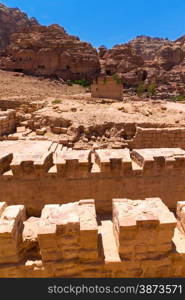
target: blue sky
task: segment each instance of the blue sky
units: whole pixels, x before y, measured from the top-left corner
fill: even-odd
[[[47,25],[55,23],[59,24],[64,27],[69,34],[75,35],[79,36],[81,40],[87,41],[91,43],[96,47],[104,45],[109,48],[116,44],[124,43],[140,34],[168,38],[173,40],[185,34],[185,0],[99,0],[8,0],[0,2],[10,7],[18,7],[29,15],[36,17],[41,24]]]

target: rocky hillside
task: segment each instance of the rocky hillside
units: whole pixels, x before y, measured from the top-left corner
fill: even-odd
[[[125,44],[116,45],[111,49],[101,46],[98,51],[89,43],[80,41],[78,37],[72,36],[66,33],[65,29],[58,25],[42,26],[33,18],[27,18],[29,17],[18,9],[8,8],[0,4],[0,68],[4,70],[22,72],[28,74],[40,76],[54,76],[65,80],[85,79],[90,82],[100,74],[112,75],[117,74],[123,79],[124,87],[130,91],[136,93],[139,86],[140,92],[146,94],[149,85],[153,85],[150,91],[153,97],[156,93],[158,98],[167,98],[176,96],[185,97],[185,35],[175,41],[169,41],[168,39],[156,38],[145,36],[139,36]]]
[[[126,45],[122,44],[124,45],[119,45],[115,46],[111,49],[106,51],[102,58],[102,70],[104,69],[108,76],[116,72],[121,73],[126,73],[132,70],[142,66],[144,65],[144,61],[142,57],[138,55],[137,54],[134,48],[129,45]]]
[[[173,42],[167,39],[153,38],[145,36],[140,36],[126,44],[117,45],[111,49],[107,49],[102,46],[99,49],[99,55],[102,68],[101,69],[102,73],[109,75],[119,74],[122,78],[126,88],[131,89],[134,93],[139,86],[140,92],[141,92],[147,96],[147,88],[152,85],[152,97],[155,93],[158,98],[181,97],[185,97],[185,90],[184,86],[185,82],[185,36],[184,36]]]
[[[2,4],[0,4],[0,50],[4,49],[9,43],[10,41],[10,37],[12,33],[17,32],[22,29],[34,25],[38,24],[37,20],[35,18],[31,18],[29,19],[27,15],[16,8],[8,8]]]
[[[64,29],[58,25],[42,26],[33,19],[29,19],[26,14],[24,14],[17,9],[7,8],[1,4],[0,9],[1,46],[1,49],[0,68],[5,70],[20,71],[29,74],[36,75],[57,76],[61,77],[65,80],[82,79],[90,80],[97,76],[100,68],[97,50],[88,43],[80,41],[78,37],[68,35]]]
[[[135,49],[137,55],[141,56],[145,61],[149,60],[153,60],[157,51],[163,46],[165,45],[169,45],[170,43],[171,42],[167,39],[158,38],[154,38],[147,36],[141,35],[130,41],[129,44],[131,47]]]

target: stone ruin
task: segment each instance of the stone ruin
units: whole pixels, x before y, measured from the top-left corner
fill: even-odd
[[[184,225],[184,212],[185,202],[178,202],[178,221],[182,226],[177,225],[177,220],[160,198],[150,198],[143,200],[113,199],[112,204],[112,217],[105,220],[99,220],[96,212],[94,200],[89,199],[67,204],[44,205],[40,217],[26,217],[26,209],[24,205],[13,205],[9,206],[4,202],[0,202],[0,277],[7,277],[150,277],[185,276],[185,234],[182,229]]]
[[[0,135],[7,135],[13,133],[16,129],[16,115],[15,110],[11,109],[9,109],[5,111],[0,111]]]
[[[43,141],[1,141],[0,148],[0,188],[1,192],[0,213],[0,277],[185,277],[185,191],[184,187],[185,165],[185,152],[182,148],[123,149],[73,150],[55,142]]]
[[[183,48],[185,41],[183,37],[174,42],[141,36],[127,44],[116,46],[109,50],[101,46],[99,53],[89,44],[81,41],[76,37],[68,35],[63,28],[57,25],[41,26],[35,19],[29,19],[17,9],[9,9],[0,4],[2,37],[0,67],[4,70],[13,70],[16,77],[25,77],[22,73],[42,76],[57,77],[57,84],[66,82],[70,85],[77,80],[92,83],[90,96],[89,89],[76,92],[73,98],[67,97],[68,92],[60,93],[62,99],[38,100],[38,96],[27,97],[21,89],[21,96],[3,96],[0,100],[0,175],[0,277],[165,277],[185,277],[185,134],[184,109],[180,108],[165,114],[169,106],[156,101],[129,109],[127,104],[108,107],[106,115],[106,106],[99,109],[99,104],[117,104],[112,100],[128,100],[141,101],[142,97],[134,96],[140,84],[144,85],[143,97],[149,97],[153,99],[184,99],[184,86],[183,69],[184,55]],[[86,111],[83,99],[89,105]],[[159,111],[153,107],[159,103]],[[92,107],[93,102],[98,106]]]
[[[153,197],[160,197],[170,210],[176,210],[176,202],[185,200],[184,182],[185,166],[185,151],[179,148],[141,149],[115,149],[81,150],[74,150],[63,146],[54,142],[44,141],[2,141],[0,147],[0,179],[1,201],[11,204],[25,205],[29,215],[33,215],[38,216],[45,204],[57,204],[73,202],[83,199],[94,199],[98,213],[103,214],[111,214],[112,199],[116,198],[143,199]]]
[[[122,133],[123,139],[122,145],[110,145],[111,148],[91,147],[84,150],[77,147],[75,143],[81,138],[77,127],[69,140],[67,133],[71,130],[70,123],[64,127],[54,127],[50,124],[52,131],[57,130],[60,134],[55,134],[56,138],[49,138],[44,127],[39,127],[37,119],[25,119],[30,112],[37,111],[39,107],[43,108],[43,102],[38,106],[34,102],[28,105],[24,103],[26,113],[24,120],[16,110],[22,104],[14,101],[15,111],[10,103],[1,99],[0,126],[0,188],[1,192],[0,209],[0,277],[185,277],[185,191],[184,187],[185,165],[185,127],[161,127],[155,128],[148,124],[118,124],[117,133]],[[102,135],[108,128],[107,123],[105,128],[101,125]],[[35,131],[36,135],[31,135]]]
[[[123,96],[123,86],[122,82],[118,78],[111,76],[102,76],[97,78],[96,78],[91,86],[91,94],[93,98],[105,98],[109,99],[122,100]]]
[[[0,100],[0,106],[2,109],[0,112],[0,140],[3,141],[46,141],[50,142],[54,141],[64,146],[78,150],[86,150],[95,148],[122,149],[127,148],[131,150],[133,149],[164,148],[180,148],[185,149],[185,127],[180,125],[178,126],[174,124],[154,124],[152,121],[148,122],[114,122],[105,122],[98,124],[84,125],[73,123],[70,119],[64,118],[59,113],[56,118],[44,113],[44,101],[39,103],[35,102],[25,103],[21,104],[21,101],[15,100],[16,101]],[[15,110],[11,108],[15,106]]]

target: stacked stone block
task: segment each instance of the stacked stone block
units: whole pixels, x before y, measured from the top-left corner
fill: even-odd
[[[41,257],[45,262],[60,261],[63,263],[59,264],[56,269],[56,275],[73,275],[76,269],[77,269],[76,265],[78,257],[79,251],[80,225],[79,221],[77,203],[68,203],[70,204],[58,205],[49,205],[45,206],[42,212],[40,226],[38,235],[38,239],[41,251]]]
[[[96,261],[98,258],[98,227],[96,217],[96,212],[94,202],[94,200],[90,200],[89,199],[85,200],[82,200],[79,202],[78,211],[80,222],[80,256],[79,256],[81,261],[90,261],[88,260]]]
[[[111,99],[122,100],[123,96],[123,83],[118,81],[120,80],[110,76],[105,76],[107,77],[100,77],[95,80],[94,81],[91,87],[91,94],[93,98],[106,98]]]
[[[38,144],[38,143],[28,141],[23,143],[16,142],[12,142],[8,141],[9,142],[1,142],[0,157],[0,174],[2,175],[8,173],[8,175],[12,175],[16,177],[22,178],[42,176],[45,176],[53,165],[53,151],[49,150],[51,142],[46,142],[44,141]]]
[[[81,151],[82,150],[76,151],[69,151],[63,150],[65,151],[56,151],[55,155],[55,159],[57,171],[59,175],[64,177],[71,178],[79,178],[77,177],[83,178],[88,177],[90,173],[91,168],[90,155],[91,151],[87,150]]]
[[[185,171],[185,151],[179,148],[161,148],[159,149],[143,149],[133,150],[130,155],[131,155],[131,159],[140,167],[140,174],[144,173],[146,175],[153,173],[153,175],[168,173],[174,173],[177,171],[184,173]]]
[[[6,203],[1,202],[0,205],[0,264],[13,263],[18,263],[21,259],[20,246],[22,241],[23,221],[25,220],[26,216],[26,211],[24,205],[10,206],[7,207]]]
[[[116,150],[110,149],[106,149],[108,150],[96,150],[95,153],[95,160],[98,165],[99,165],[100,171],[103,174],[114,176],[114,175],[118,175],[122,176],[125,174],[129,174],[132,170],[132,163],[129,150],[127,149],[120,149]]]
[[[144,200],[113,199],[113,219],[100,219],[98,224],[94,200],[89,199],[61,205],[45,205],[40,218],[30,218],[26,219],[24,206],[9,206],[5,203],[0,202],[0,277],[161,277],[174,276],[181,277],[185,276],[185,234],[176,227],[176,220],[173,214],[158,197]],[[178,203],[177,213],[183,207],[183,203]],[[179,221],[183,222],[182,213],[179,217]]]
[[[185,233],[185,201],[179,201],[177,204],[177,212],[178,228],[179,228],[181,232]]]
[[[172,240],[176,224],[176,220],[174,216],[159,198],[154,198],[152,199],[139,200],[117,199],[113,199],[113,221],[117,245],[122,261],[126,261],[131,272],[134,272],[134,268],[138,268],[138,273],[144,274],[153,265],[159,269],[161,267],[167,267],[170,273],[171,264],[169,255],[172,251]]]
[[[133,149],[152,148],[173,148],[180,147],[185,150],[185,129],[181,127],[177,128],[174,127],[170,128],[142,128],[138,126],[136,129],[136,134],[133,139],[128,141],[128,144],[129,148]]]
[[[15,110],[9,109],[6,111],[0,111],[0,136],[7,135],[11,133],[15,132],[16,126],[16,117]]]

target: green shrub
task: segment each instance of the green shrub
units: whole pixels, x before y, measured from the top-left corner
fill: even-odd
[[[157,86],[155,82],[153,82],[149,84],[147,88],[147,91],[150,96],[154,96],[156,94],[156,90]]]
[[[78,80],[71,80],[70,83],[71,85],[76,84],[80,85],[84,87],[89,87],[90,85],[90,83],[85,79],[80,79]]]
[[[52,104],[60,104],[62,100],[58,99],[56,99],[52,101]]]
[[[117,84],[121,84],[122,82],[121,78],[116,74],[114,75],[113,76],[114,81],[115,80]]]
[[[177,96],[172,96],[170,99],[170,100],[175,101],[185,101],[185,96],[181,95],[175,95]]]
[[[138,84],[136,93],[137,93],[138,96],[140,96],[144,93],[146,92],[146,88],[144,82],[142,82]]]
[[[71,80],[67,80],[66,82],[68,86],[72,86],[73,84]]]
[[[104,77],[104,84],[108,83],[107,82],[107,77]]]

